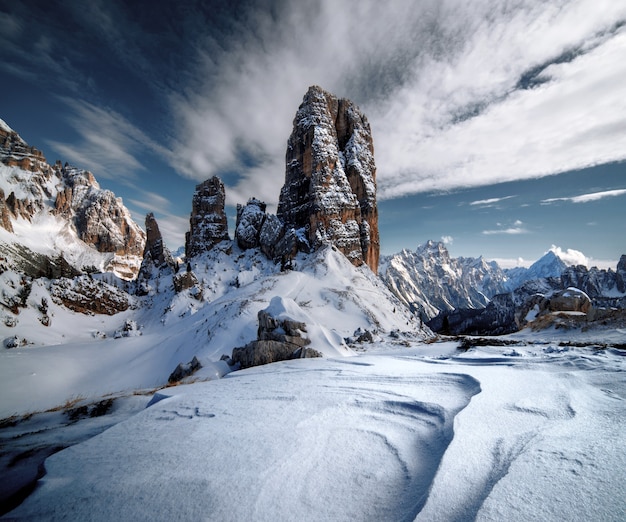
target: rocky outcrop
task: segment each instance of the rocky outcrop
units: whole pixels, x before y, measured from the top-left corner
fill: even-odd
[[[235,238],[239,247],[243,249],[258,248],[261,244],[261,231],[267,216],[266,212],[266,204],[255,198],[251,198],[245,206],[237,204],[237,216],[235,234]]]
[[[5,200],[5,196],[4,191],[0,188],[0,225],[6,230],[13,233],[13,229],[9,213],[9,209]]]
[[[54,302],[73,311],[89,315],[98,314],[113,315],[128,309],[131,303],[129,295],[125,292],[103,282],[84,276],[73,279],[62,278],[54,281],[51,287],[50,294]]]
[[[318,351],[307,347],[311,341],[306,337],[307,329],[307,324],[288,317],[275,317],[267,310],[261,310],[258,314],[259,323],[257,340],[253,341],[245,346],[233,349],[232,362],[240,364],[241,368],[246,368],[294,358],[309,358],[323,356]]]
[[[160,270],[174,267],[174,262],[171,254],[165,245],[156,220],[153,213],[148,213],[145,219],[146,239],[140,273],[147,275],[154,269]]]
[[[183,380],[183,379],[192,375],[202,368],[202,365],[195,355],[190,362],[186,363],[179,363],[175,369],[170,375],[168,379],[168,383],[171,384],[177,383]]]
[[[19,135],[0,120],[0,161],[8,166],[15,166],[28,171],[38,170],[40,162],[46,162],[42,152],[35,148],[28,145]]]
[[[219,242],[229,239],[227,221],[225,210],[225,194],[224,183],[215,176],[196,186],[192,202],[192,210],[190,218],[190,229],[186,234],[185,254],[188,258],[198,255],[209,250]]]
[[[446,335],[502,335],[517,331],[518,327],[515,321],[515,308],[511,294],[501,294],[494,297],[485,308],[477,309],[461,308],[450,311],[444,311],[434,318],[426,324],[434,331]]]
[[[617,266],[616,277],[616,286],[619,292],[626,293],[626,255],[621,255],[620,259]]]
[[[311,251],[326,243],[334,244],[354,265],[366,264],[376,273],[378,268],[379,248],[378,220],[376,198],[376,171],[372,137],[368,121],[355,105],[347,99],[340,99],[314,85],[307,92],[294,120],[292,133],[287,143],[285,183],[281,191],[277,214],[287,228],[296,231],[294,236],[304,236]]]
[[[566,267],[561,276],[562,284],[563,288],[574,287],[579,289],[587,294],[590,298],[595,299],[603,296],[626,292],[626,256],[622,255],[618,263],[616,272],[610,269],[606,270],[593,267],[589,269],[582,265]]]
[[[52,165],[48,164],[40,151],[30,146],[0,119],[0,161],[10,168],[5,171],[4,187],[8,195],[0,205],[1,225],[8,230],[7,223],[18,218],[32,221],[36,215],[52,214],[66,221],[70,229],[87,245],[104,254],[115,254],[101,257],[107,263],[106,268],[128,278],[136,275],[144,248],[144,233],[133,221],[122,201],[111,192],[100,188],[94,177],[90,172],[72,167],[59,161]]]
[[[585,314],[589,312],[591,308],[591,301],[588,295],[579,289],[570,287],[558,292],[555,292],[547,301],[547,310],[551,312],[560,311],[585,313]]]
[[[196,297],[200,291],[198,279],[192,271],[188,271],[179,273],[174,276],[173,281],[174,288],[176,293],[179,293],[185,290],[190,289],[198,289],[194,294]]]

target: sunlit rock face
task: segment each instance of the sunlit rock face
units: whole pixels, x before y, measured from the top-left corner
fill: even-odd
[[[366,264],[377,273],[379,253],[378,214],[376,200],[376,171],[372,137],[368,121],[355,104],[346,99],[340,99],[316,86],[309,88],[297,112],[287,147],[285,183],[281,191],[277,214],[287,228],[293,228],[299,237],[305,236],[311,251],[326,243],[334,244],[354,265]]]
[[[224,183],[215,176],[198,185],[193,196],[190,223],[190,229],[186,236],[185,252],[187,257],[192,257],[207,251],[223,240],[229,240],[227,221],[225,210],[225,194]]]
[[[113,253],[120,257],[141,258],[144,249],[145,235],[132,219],[130,213],[121,200],[110,191],[101,189],[92,173],[57,161],[54,165],[49,164],[39,150],[29,145],[14,131],[0,120],[0,163],[3,167],[6,199],[1,195],[0,211],[3,228],[12,231],[11,221],[20,218],[31,222],[35,216],[49,213],[66,220],[83,242],[103,253]],[[132,269],[129,278],[134,275]]]

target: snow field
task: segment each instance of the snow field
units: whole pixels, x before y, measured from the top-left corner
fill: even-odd
[[[47,473],[35,493],[10,515],[19,518],[108,520],[122,516],[140,520],[380,520],[623,520],[626,512],[623,438],[626,361],[619,350],[566,349],[553,351],[550,346],[482,347],[459,353],[454,342],[401,349],[379,346],[380,352],[356,357],[288,361],[232,373],[222,379],[161,390],[159,397],[169,396],[98,436],[48,458]]]

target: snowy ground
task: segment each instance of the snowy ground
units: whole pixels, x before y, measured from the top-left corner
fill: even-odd
[[[222,379],[160,390],[157,402],[135,414],[137,404],[127,408],[126,419],[94,437],[49,457],[45,465],[47,473],[33,494],[7,517],[19,519],[132,520],[521,520],[626,520],[626,453],[622,447],[626,427],[626,353],[615,349],[561,347],[553,335],[543,342],[501,347],[484,346],[461,352],[456,342],[420,344],[407,348],[380,343],[357,357],[297,360],[230,373]],[[610,334],[623,343],[626,333],[618,331]]]

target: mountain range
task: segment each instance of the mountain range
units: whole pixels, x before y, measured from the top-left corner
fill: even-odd
[[[551,251],[527,269],[504,270],[482,258],[452,258],[443,243],[430,241],[411,251],[380,257],[375,164],[370,126],[356,105],[313,85],[296,112],[286,154],[285,178],[276,215],[254,196],[239,206],[232,239],[225,212],[226,188],[217,176],[198,184],[193,194],[184,252],[170,253],[153,213],[146,215],[144,233],[115,194],[101,189],[92,173],[58,162],[52,164],[0,120],[0,441],[0,513],[23,519],[317,519],[433,519],[594,518],[617,519],[624,506],[621,489],[623,414],[623,346],[626,300],[626,256],[622,256],[615,271],[569,267]],[[520,331],[509,337],[458,341],[453,334],[494,335]],[[573,342],[582,342],[581,352],[569,352]],[[581,487],[591,495],[581,503]]]

